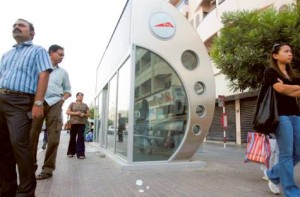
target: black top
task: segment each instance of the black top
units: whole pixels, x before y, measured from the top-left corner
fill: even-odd
[[[298,106],[296,97],[287,96],[279,93],[275,91],[278,105],[278,115],[300,115],[299,106]],[[294,85],[298,85],[300,84],[300,80],[298,79],[292,80],[292,81],[285,78],[280,75],[277,71],[272,68],[267,68],[264,73],[264,77],[265,81],[264,80],[263,86],[267,87],[271,85],[272,86],[276,83],[278,82],[278,78],[282,80],[284,84]]]

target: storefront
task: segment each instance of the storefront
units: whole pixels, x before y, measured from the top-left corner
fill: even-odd
[[[152,163],[161,162],[188,161],[198,149],[208,132],[212,120],[215,107],[215,85],[213,72],[209,57],[203,43],[197,33],[182,15],[174,7],[164,0],[133,0],[128,2],[97,69],[97,75],[95,103],[95,129],[96,139],[102,151],[110,156],[129,164],[144,162]]]

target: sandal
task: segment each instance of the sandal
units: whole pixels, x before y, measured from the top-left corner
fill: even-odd
[[[43,172],[39,173],[41,174],[36,175],[36,180],[40,180],[47,179],[52,177],[52,174]]]

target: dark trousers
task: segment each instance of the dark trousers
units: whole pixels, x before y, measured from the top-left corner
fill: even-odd
[[[13,196],[22,197],[30,197],[34,196],[36,185],[35,172],[33,168],[33,160],[30,145],[30,130],[32,121],[31,118],[31,112],[34,96],[26,96],[8,95],[0,94],[0,180],[1,184],[0,193],[0,197],[15,197]],[[19,176],[19,186],[17,181],[16,164],[17,164]]]
[[[43,143],[47,143],[48,141],[48,133],[46,128],[43,133]]]
[[[123,142],[123,133],[124,129],[120,127],[118,129],[118,140],[119,142]]]
[[[39,137],[44,119],[46,119],[46,128],[47,132],[48,142],[47,148],[44,161],[44,164],[42,168],[43,172],[51,174],[55,170],[56,166],[56,160],[58,148],[60,140],[60,134],[62,127],[62,119],[61,115],[62,111],[62,104],[63,103],[59,102],[55,104],[51,106],[50,106],[46,103],[44,103],[44,116],[45,117],[34,120],[32,125],[31,132],[31,145],[35,167],[36,170],[37,166],[37,158],[36,160],[38,141],[39,143]]]
[[[77,157],[81,156],[85,156],[85,151],[84,136],[85,124],[72,124],[70,132],[70,138],[67,155],[75,155],[76,152]]]

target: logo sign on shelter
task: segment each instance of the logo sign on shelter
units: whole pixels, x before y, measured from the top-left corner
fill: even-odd
[[[173,37],[176,31],[176,28],[174,20],[168,15],[165,13],[160,12],[153,14],[150,19],[150,29],[153,34],[160,39],[165,40],[169,39]]]

